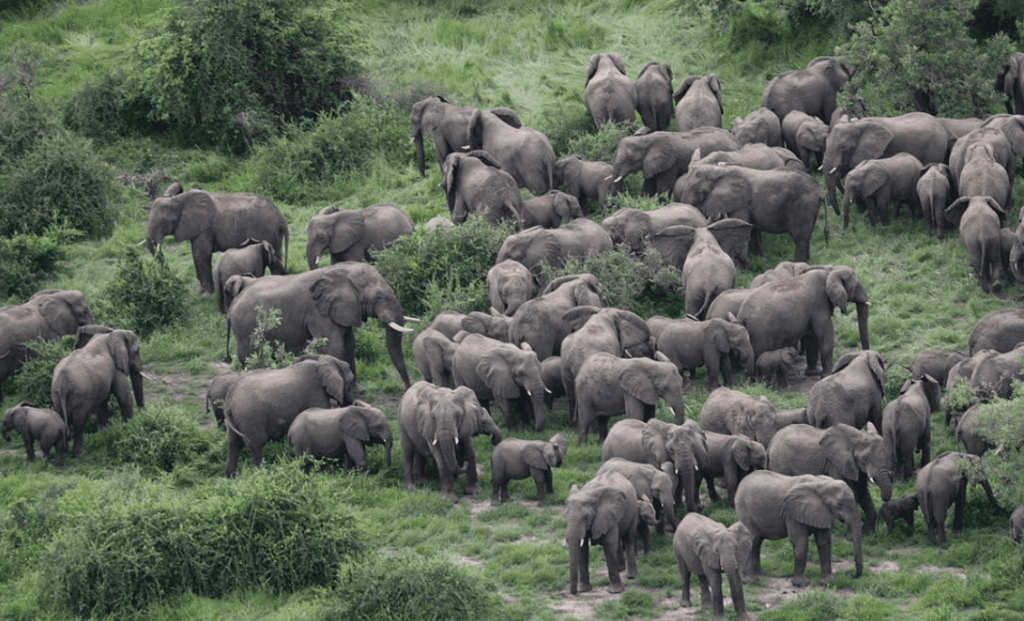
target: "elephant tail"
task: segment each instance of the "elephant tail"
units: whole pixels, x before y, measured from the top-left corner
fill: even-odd
[[[53,382],[53,386],[51,390],[51,398],[54,410],[60,415],[65,427],[65,437],[71,433],[69,408],[67,400],[67,395],[68,391],[66,386],[62,386],[66,380],[61,376],[55,376]],[[52,398],[56,392],[56,399]]]
[[[229,364],[233,361],[232,360],[230,353],[231,321],[230,314],[229,312],[226,318],[226,353],[224,361]]]
[[[246,436],[239,431],[232,423],[232,413],[225,402],[224,422],[226,429],[230,432],[235,434],[245,442],[248,443]]]

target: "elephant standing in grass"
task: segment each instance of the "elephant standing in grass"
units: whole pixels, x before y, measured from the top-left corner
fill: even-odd
[[[931,439],[930,424],[932,412],[939,408],[941,396],[941,388],[938,382],[928,374],[921,378],[905,382],[898,398],[890,402],[885,408],[882,415],[882,433],[894,461],[894,477],[901,479],[909,479],[914,473],[914,453],[919,450],[921,454],[920,464],[923,468],[930,460]]]
[[[521,201],[520,216],[521,220],[520,229],[526,229],[535,226],[540,226],[546,228],[558,228],[563,224],[584,216],[579,200],[573,195],[557,190],[552,190],[547,193],[539,196],[524,198]]]
[[[290,425],[287,435],[288,445],[299,455],[306,456],[305,471],[309,472],[314,462],[310,458],[344,460],[345,467],[353,466],[362,470],[367,470],[366,444],[382,444],[385,448],[386,469],[390,470],[393,438],[388,422],[382,411],[361,400],[355,400],[351,406],[336,408],[310,408],[302,411]]]
[[[450,388],[455,387],[452,369],[452,363],[457,343],[444,334],[432,328],[428,327],[421,331],[415,338],[412,345],[414,360],[424,379],[438,386]]]
[[[610,471],[618,472],[631,481],[638,496],[650,498],[659,521],[657,527],[660,534],[673,531],[677,526],[679,521],[675,514],[674,490],[676,486],[674,468],[671,462],[666,462],[659,468],[648,463],[640,463],[618,457],[613,457],[604,461],[598,471],[598,475]],[[649,533],[642,531],[641,536],[643,540],[645,554],[649,552]]]
[[[605,123],[625,123],[634,121],[637,104],[637,92],[633,82],[626,74],[624,63],[621,55],[614,53],[592,55],[588,64],[585,86],[585,103],[599,131]]]
[[[708,220],[694,206],[677,203],[673,203],[648,211],[631,208],[621,208],[601,222],[601,226],[606,230],[616,247],[625,247],[631,254],[639,256],[644,254],[654,235],[674,225],[687,225],[691,227],[708,227]],[[678,266],[681,270],[683,261],[679,260]],[[682,253],[680,259],[686,256]]]
[[[926,348],[918,353],[907,367],[911,374],[911,379],[916,380],[928,375],[938,382],[940,388],[945,388],[947,377],[952,367],[966,358],[962,352],[948,352],[938,351]]]
[[[307,226],[306,258],[310,270],[317,268],[325,249],[329,252],[332,263],[369,260],[371,251],[379,251],[400,237],[413,234],[414,225],[410,217],[402,210],[392,204],[375,204],[360,210],[341,210],[334,206],[326,207],[311,218]]]
[[[519,188],[511,175],[502,169],[499,163],[487,151],[475,150],[467,153],[459,152],[450,154],[444,161],[442,186],[446,194],[449,212],[455,225],[464,222],[470,214],[479,214],[492,225],[507,220],[520,224],[521,199]]]
[[[732,132],[740,145],[746,145],[754,143],[764,144],[770,147],[782,146],[782,131],[780,119],[769,109],[761,107],[749,114],[746,118],[734,117],[732,128]]]
[[[526,187],[533,195],[539,195],[553,189],[553,170],[556,157],[549,140],[543,133],[529,127],[523,126],[515,112],[507,108],[497,108],[490,111],[476,110],[464,122],[468,124],[469,145],[471,149],[487,151],[501,167],[515,179],[519,188]],[[456,117],[456,121],[463,121],[462,117]]]
[[[613,165],[602,161],[584,161],[581,156],[573,154],[557,161],[554,168],[554,182],[556,187],[564,186],[568,194],[575,196],[585,214],[591,201],[597,202],[602,208],[609,208],[608,197],[625,192],[625,184],[621,181],[617,182],[613,181]]]
[[[963,531],[966,501],[966,489],[968,482],[981,484],[993,506],[999,507],[989,483],[983,476],[976,474],[980,467],[980,460],[977,456],[955,452],[946,452],[919,470],[916,479],[918,500],[927,528],[928,542],[933,545],[946,546],[946,529],[945,525],[950,506],[954,506],[953,534]],[[966,465],[966,472],[960,465]]]
[[[719,500],[719,495],[715,487],[715,477],[723,477],[727,492],[727,499],[730,507],[735,507],[735,492],[742,478],[754,470],[761,470],[767,468],[767,453],[763,445],[745,436],[724,434],[704,430],[708,457],[707,464],[700,470],[700,475],[707,484],[709,499],[713,502]]]
[[[896,203],[893,216],[898,216],[900,204],[908,204],[912,216],[921,215],[922,208],[917,190],[917,184],[921,176],[924,166],[917,158],[908,153],[899,153],[890,157],[861,161],[846,177],[844,196],[844,228],[849,225],[850,207],[854,201],[863,210],[868,212],[871,225],[882,224],[887,226],[890,222],[889,203]]]
[[[970,376],[970,387],[981,401],[987,402],[997,399],[1010,399],[1013,395],[1013,382],[1024,379],[1024,343],[1020,343],[1011,351],[1004,353],[994,353],[987,356],[979,357]]]
[[[495,506],[511,500],[508,487],[509,481],[532,477],[536,484],[538,507],[545,507],[546,493],[553,493],[552,468],[561,466],[568,451],[568,443],[561,434],[557,434],[547,441],[506,438],[496,445],[491,455],[491,466],[492,486],[491,505]]]
[[[497,254],[496,264],[510,258],[521,263],[538,276],[541,271],[541,265],[546,262],[551,268],[560,269],[568,259],[574,258],[583,259],[590,256],[604,253],[613,250],[612,241],[607,232],[598,224],[586,218],[577,218],[556,229],[549,229],[537,226],[509,236],[504,240]]]
[[[829,123],[836,106],[836,95],[850,79],[854,72],[847,68],[843,62],[833,57],[816,57],[809,62],[806,69],[785,71],[771,80],[764,90],[761,106],[769,109],[776,114],[781,122],[792,110],[798,110]]]
[[[898,499],[891,499],[883,504],[879,511],[879,516],[887,526],[886,535],[892,534],[894,525],[897,521],[902,519],[906,522],[911,533],[913,533],[914,525],[914,516],[919,506],[919,502],[915,492],[915,494],[902,497]]]
[[[829,127],[826,121],[799,110],[792,110],[781,121],[781,130],[785,146],[792,152],[798,156],[805,170],[811,170],[811,157],[814,156],[820,165],[825,150]]]
[[[643,68],[635,82],[637,97],[637,110],[640,114],[644,126],[654,131],[665,130],[670,124],[673,112],[673,96],[672,82],[673,76],[671,66],[665,63],[648,62]]]
[[[754,440],[767,447],[777,432],[783,425],[779,419],[779,409],[765,396],[756,397],[725,387],[721,387],[711,392],[702,409],[699,422],[704,430],[725,434],[741,435]]]
[[[425,163],[424,138],[431,134],[436,148],[437,162],[440,168],[449,153],[460,151],[469,144],[468,123],[476,109],[471,107],[459,107],[443,96],[433,95],[413,104],[411,112],[412,134],[417,156],[417,166],[421,176],[425,176]]]
[[[946,211],[947,220],[953,222],[959,219],[960,236],[971,255],[971,265],[983,291],[992,294],[999,294],[1002,290],[1002,285],[1004,278],[1001,225],[1005,219],[1005,212],[997,200],[987,195],[968,195],[957,199]]]
[[[744,248],[748,245],[751,228],[750,223],[734,218],[726,218],[715,222],[706,227],[694,228],[679,224],[680,242],[677,246],[679,254],[686,253],[682,268],[682,280],[687,313],[703,320],[710,305],[719,294],[735,287],[736,267],[732,258],[724,249],[720,241],[727,247]],[[660,233],[669,236],[677,229],[673,227]],[[665,257],[671,263],[671,257]]]
[[[951,149],[949,156],[949,167],[954,188],[962,196],[969,195],[959,189],[959,184],[961,176],[965,167],[977,149],[989,150],[989,155],[1005,170],[1009,185],[1009,194],[1013,191],[1016,169],[1016,155],[1013,144],[1003,130],[997,127],[980,127],[959,138]],[[993,195],[1004,208],[1009,208],[1008,204],[1003,201],[1001,197]]]
[[[980,319],[970,333],[968,343],[971,356],[985,349],[990,349],[1000,352],[1007,352],[1013,350],[1019,342],[1024,342],[1024,309],[1017,307],[1012,307],[992,312]]]
[[[939,163],[926,165],[916,185],[916,190],[924,218],[927,224],[929,235],[935,234],[942,241],[945,237],[946,223],[945,210],[949,205],[952,194],[950,190],[952,177],[948,165]]]
[[[550,282],[540,296],[523,304],[512,319],[508,329],[508,339],[514,344],[528,343],[541,362],[553,355],[559,355],[563,339],[571,332],[570,326],[563,318],[566,312],[576,306],[587,305],[601,307],[606,306],[601,285],[595,276],[588,273],[560,277]]]
[[[639,170],[643,171],[644,180],[642,196],[652,196],[659,193],[670,194],[677,179],[688,171],[694,152],[699,149],[703,153],[738,150],[740,146],[730,132],[714,127],[703,127],[694,130],[677,132],[667,131],[650,131],[644,128],[631,136],[624,137],[618,144],[613,169],[613,180],[618,183],[627,175]]]
[[[676,103],[675,114],[680,132],[706,127],[721,128],[724,109],[722,103],[722,91],[720,83],[715,73],[704,76],[691,76],[685,79],[672,96]]]
[[[817,382],[808,392],[807,407],[808,422],[819,428],[827,428],[839,423],[843,423],[859,429],[869,422],[877,429],[882,429],[883,403],[887,388],[885,363],[878,352],[867,350],[856,352],[849,352],[840,357],[833,369],[833,373]]]
[[[262,277],[268,267],[273,275],[285,275],[289,272],[278,256],[271,243],[267,241],[247,239],[240,248],[227,249],[220,256],[213,268],[214,291],[218,301],[220,311],[225,314],[231,302],[240,290],[227,291],[226,284],[231,277],[237,275]]]
[[[959,419],[956,425],[955,434],[958,447],[962,447],[966,452],[979,457],[990,450],[997,450],[998,446],[981,434],[977,418],[978,413],[981,403],[976,403],[967,409]]]
[[[524,422],[533,424],[533,429],[538,432],[544,428],[546,410],[543,399],[545,388],[541,375],[540,363],[535,353],[528,348],[506,343],[477,334],[466,334],[459,340],[452,357],[452,371],[455,385],[468,387],[473,390],[481,406],[489,411],[492,402],[503,411],[507,429],[516,429],[519,423],[512,408],[517,408]]]
[[[0,434],[6,442],[11,440],[10,432],[14,430],[21,434],[27,453],[27,459],[30,463],[36,459],[34,445],[37,441],[45,458],[50,458],[50,452],[52,448],[55,454],[51,459],[53,465],[59,467],[64,466],[64,457],[67,451],[67,426],[59,414],[51,409],[41,408],[32,403],[22,401],[6,411]]]
[[[760,355],[755,362],[756,376],[762,378],[768,383],[773,383],[778,387],[788,387],[788,378],[798,359],[798,350],[794,347],[785,347],[765,352]]]
[[[735,611],[739,621],[745,621],[750,618],[746,611],[741,570],[748,560],[752,543],[752,534],[742,522],[737,522],[728,528],[718,522],[699,514],[690,513],[684,517],[674,535],[673,546],[682,581],[681,603],[683,607],[691,607],[690,588],[691,574],[696,573],[699,579],[702,609],[712,608],[714,618],[724,616],[722,573],[726,574]]]
[[[682,372],[688,369],[691,380],[695,375],[695,369],[704,366],[708,369],[708,391],[719,387],[720,379],[729,387],[733,384],[732,369],[730,355],[735,355],[746,360],[748,376],[753,377],[753,352],[746,329],[737,323],[718,318],[699,321],[683,318],[669,321],[656,339],[656,349],[663,354]]]
[[[535,287],[532,276],[528,268],[516,261],[507,259],[490,268],[487,273],[488,297],[491,308],[499,313],[509,316],[514,315],[518,308],[527,301],[533,298]]]

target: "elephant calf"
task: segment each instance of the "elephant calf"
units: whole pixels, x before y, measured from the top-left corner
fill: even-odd
[[[67,428],[63,420],[55,411],[39,407],[32,403],[24,401],[7,410],[3,422],[1,435],[6,442],[11,440],[10,432],[15,429],[22,435],[29,461],[35,461],[34,443],[38,440],[43,456],[49,458],[51,447],[54,451],[54,456],[51,460],[54,466],[64,466],[63,458],[67,450]]]
[[[244,241],[241,247],[228,249],[223,252],[213,268],[214,289],[218,302],[220,313],[226,313],[231,300],[227,299],[225,295],[225,287],[229,278],[236,275],[250,275],[258,277],[263,276],[268,267],[273,275],[284,275],[288,273],[286,268],[271,242],[249,238]]]
[[[788,378],[797,361],[798,353],[795,347],[787,347],[764,352],[756,359],[756,371],[758,376],[769,382],[774,382],[777,387],[785,387],[789,385]]]
[[[551,468],[561,466],[568,449],[568,443],[561,434],[557,434],[548,441],[526,440],[511,438],[504,439],[494,447],[491,457],[492,487],[491,505],[496,506],[511,499],[508,488],[509,480],[522,479],[532,476],[537,486],[538,507],[545,506],[545,492],[553,493],[553,485]]]
[[[741,479],[749,472],[767,467],[767,452],[762,444],[744,436],[724,434],[708,431],[704,431],[707,447],[707,462],[700,470],[700,474],[707,483],[708,494],[711,501],[717,501],[719,496],[715,487],[715,477],[723,477],[726,485],[728,502],[731,507],[735,507],[735,493]]]
[[[712,607],[715,618],[724,616],[722,573],[727,575],[731,595],[738,620],[743,621],[750,618],[746,611],[741,575],[741,569],[748,559],[752,541],[751,533],[742,522],[737,522],[728,528],[716,521],[697,513],[689,513],[683,519],[673,538],[673,546],[682,581],[681,605],[688,608],[691,604],[690,593],[691,573],[697,573],[700,585],[702,608]]]
[[[365,446],[369,444],[382,444],[385,448],[386,468],[390,470],[393,439],[387,420],[382,411],[361,400],[356,400],[351,406],[338,408],[310,408],[300,412],[288,429],[287,442],[297,454],[306,456],[305,471],[309,472],[313,465],[313,459],[342,459],[345,467],[354,466],[362,470],[367,470]]]
[[[902,497],[898,499],[892,499],[883,503],[879,513],[887,528],[887,535],[892,533],[893,528],[896,522],[901,519],[905,521],[912,534],[914,523],[914,516],[920,504],[916,494]]]

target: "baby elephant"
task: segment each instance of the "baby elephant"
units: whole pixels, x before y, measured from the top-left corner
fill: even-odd
[[[741,521],[728,528],[716,521],[697,513],[688,513],[679,524],[673,539],[673,546],[682,580],[681,606],[687,607],[691,606],[690,591],[691,573],[698,574],[703,609],[713,607],[713,615],[721,618],[724,614],[722,572],[726,574],[734,607],[739,620],[749,619],[745,606],[741,574],[741,568],[747,561],[752,546],[752,534]]]
[[[798,354],[794,347],[787,347],[765,352],[758,356],[756,362],[756,370],[758,377],[766,378],[769,383],[774,377],[776,385],[780,387],[788,387],[788,377],[797,360]]]
[[[34,442],[38,441],[45,457],[49,457],[50,448],[54,449],[56,456],[50,460],[54,466],[64,466],[63,458],[67,450],[67,427],[59,415],[53,410],[41,408],[30,402],[22,402],[7,410],[2,427],[2,438],[10,442],[10,433],[12,429],[21,433],[26,448],[28,461],[35,461]]]
[[[391,469],[392,434],[385,416],[380,410],[361,400],[355,400],[351,406],[330,409],[310,408],[299,413],[288,429],[288,443],[298,455],[306,455],[305,471],[309,472],[313,465],[313,459],[342,459],[344,467],[355,467],[363,470],[367,469],[365,444],[383,444],[385,448],[386,469]]]
[[[912,532],[914,524],[915,514],[919,506],[919,501],[916,494],[902,497],[898,499],[894,499],[884,502],[880,510],[880,516],[887,527],[887,535],[892,533],[893,528],[896,522],[901,519],[905,521]]]
[[[492,486],[491,505],[495,506],[511,499],[508,489],[508,482],[513,479],[524,479],[532,475],[537,487],[538,506],[545,506],[545,492],[553,492],[551,467],[560,467],[568,450],[568,443],[561,434],[557,434],[547,441],[506,438],[495,446],[491,456]]]

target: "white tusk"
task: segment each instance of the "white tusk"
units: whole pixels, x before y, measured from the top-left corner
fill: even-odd
[[[150,381],[154,381],[156,377],[151,376],[148,374],[144,372],[140,373],[140,375],[145,379]]]
[[[389,322],[387,325],[392,329],[399,332],[411,332],[414,331],[410,328],[406,328],[401,326],[394,322]]]
[[[869,475],[869,481],[873,484],[875,484],[875,481],[873,477]]]
[[[404,320],[408,322],[418,322],[422,320],[419,318],[404,316]]]
[[[549,394],[552,394],[552,391],[546,387],[545,388],[545,392]]]
[[[676,416],[676,412],[675,412],[674,408],[670,407],[670,411],[674,417]]]
[[[609,175],[605,177],[604,180],[611,180],[613,179],[613,175]]]
[[[141,241],[137,244],[137,246],[141,246],[146,244],[147,242],[147,240],[145,239]]]
[[[616,183],[620,182],[623,178],[621,175],[614,180],[615,184]]]
[[[532,392],[528,390],[526,391],[528,396],[528,397],[532,397]]]
[[[580,547],[583,547],[585,542],[585,539],[581,539],[580,542]]]
[[[831,175],[837,170],[837,167],[833,167],[829,172],[828,174]]]
[[[432,445],[436,446],[438,441],[437,442],[437,438],[435,437],[432,443]]]
[[[459,443],[459,437],[457,436],[455,436],[454,440],[456,445],[460,444]]]
[[[320,266],[320,262],[322,257],[322,255],[318,255],[315,262],[315,266],[318,267]]]

